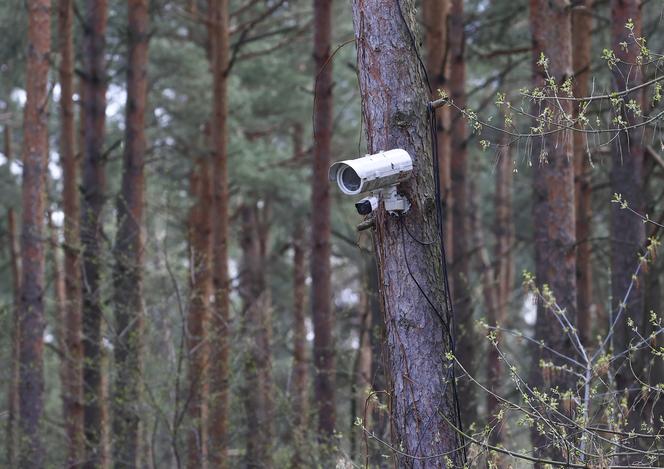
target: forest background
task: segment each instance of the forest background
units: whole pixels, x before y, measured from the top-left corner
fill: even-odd
[[[0,120],[4,135],[0,164],[0,342],[2,361],[2,467],[273,467],[392,466],[437,467],[464,459],[470,467],[573,462],[610,467],[660,467],[664,456],[662,445],[664,375],[662,329],[664,263],[656,254],[664,222],[664,143],[660,128],[664,6],[659,0],[529,1],[443,0],[403,1],[380,10],[401,35],[394,40],[377,32],[374,51],[400,50],[410,73],[385,86],[425,104],[438,100],[428,116],[393,113],[385,118],[396,128],[432,124],[437,170],[449,285],[438,287],[453,299],[455,340],[423,358],[454,368],[454,421],[416,435],[441,433],[449,454],[432,457],[426,445],[409,446],[407,415],[399,414],[400,393],[390,338],[390,281],[415,292],[418,278],[439,275],[438,251],[430,259],[407,258],[399,279],[385,280],[384,258],[375,259],[382,219],[357,215],[352,201],[328,182],[327,169],[332,161],[363,156],[377,139],[367,119],[379,98],[367,95],[364,16],[376,2],[256,0],[4,0],[0,5]],[[435,244],[420,226],[437,227],[435,217],[405,228],[410,243]]]

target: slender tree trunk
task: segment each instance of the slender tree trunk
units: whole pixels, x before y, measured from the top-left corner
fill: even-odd
[[[440,97],[440,92],[445,92],[448,85],[448,59],[450,51],[448,41],[449,0],[425,0],[423,6],[423,20],[425,27],[425,44],[427,52],[427,60],[426,64],[430,83],[436,99]],[[451,157],[450,137],[452,133],[450,129],[450,109],[447,105],[437,108],[437,121],[436,136],[438,149],[440,186],[442,193],[444,212],[444,238],[447,254],[451,260],[453,253],[452,247],[453,219],[451,211],[452,205],[452,195],[450,165]]]
[[[270,296],[265,280],[265,263],[264,238],[260,228],[260,222],[256,205],[245,204],[240,209],[241,226],[242,272],[240,290],[243,306],[243,336],[246,340],[245,353],[245,393],[244,401],[247,420],[246,450],[245,463],[248,468],[269,468],[273,466],[272,456],[273,424],[270,340],[271,331],[270,322]]]
[[[576,226],[577,252],[577,286],[578,290],[577,305],[577,316],[579,336],[584,345],[589,345],[592,337],[592,315],[591,310],[593,303],[592,295],[591,230],[592,215],[591,196],[591,166],[586,134],[582,132],[574,132],[573,139],[574,153]],[[588,97],[591,60],[592,4],[594,0],[584,0],[581,5],[572,10],[573,69],[575,74],[574,87],[574,96],[579,97]],[[578,107],[575,111],[578,116]]]
[[[386,441],[391,440],[391,434],[389,400],[389,387],[388,356],[386,344],[386,328],[383,315],[382,298],[380,290],[378,268],[375,257],[366,263],[368,296],[369,305],[371,312],[371,329],[370,338],[372,353],[371,385],[375,394],[376,401],[371,408],[371,417],[368,416],[371,431],[380,438]],[[369,447],[369,463],[373,466],[385,463],[381,450],[371,452]],[[364,440],[362,450],[371,440]]]
[[[95,468],[107,465],[102,437],[108,423],[104,417],[103,385],[102,374],[103,370],[102,327],[103,303],[101,288],[101,266],[103,262],[103,227],[102,212],[105,201],[105,165],[103,152],[106,101],[105,40],[107,17],[107,0],[86,0],[83,43],[84,47],[83,103],[84,111],[84,157],[83,161],[80,235],[82,251],[82,315],[83,349],[84,428],[86,447],[85,468]]]
[[[212,292],[211,253],[211,221],[209,215],[212,197],[209,162],[202,158],[196,162],[196,168],[192,170],[191,191],[197,198],[190,212],[189,225],[189,239],[191,254],[190,276],[191,280],[190,291],[190,301],[187,325],[187,346],[189,358],[188,380],[189,388],[187,397],[190,426],[188,433],[188,456],[187,465],[188,469],[207,468],[207,448],[208,396],[209,392],[208,379],[208,365],[209,347],[207,336],[209,320],[210,296]]]
[[[227,452],[229,433],[228,427],[229,413],[229,286],[228,259],[228,213],[229,199],[227,165],[227,83],[229,60],[228,0],[214,0],[210,15],[214,21],[210,27],[211,59],[213,82],[213,112],[211,134],[213,152],[212,175],[213,173],[212,226],[213,250],[212,254],[214,293],[215,297],[213,313],[211,317],[211,328],[212,332],[210,354],[212,368],[210,372],[210,402],[209,455],[211,464],[216,468],[228,467]]]
[[[142,360],[144,315],[143,284],[143,239],[142,232],[144,201],[144,163],[146,140],[144,129],[147,94],[148,36],[148,0],[128,0],[128,50],[126,119],[122,177],[122,188],[117,200],[117,232],[114,253],[115,263],[114,282],[116,333],[114,348],[116,372],[113,390],[113,461],[116,468],[138,467],[140,455],[140,433],[142,390]]]
[[[10,208],[7,214],[8,240],[13,288],[13,296],[11,330],[11,353],[10,376],[7,394],[8,403],[7,432],[7,459],[9,466],[16,467],[18,454],[18,426],[19,404],[19,345],[20,333],[19,328],[20,324],[20,291],[19,247],[17,241],[15,217],[14,209]],[[5,139],[5,155],[11,162],[11,151]],[[5,138],[9,138],[6,126]]]
[[[494,204],[495,218],[494,231],[496,242],[493,281],[496,290],[495,299],[496,303],[494,308],[488,308],[488,323],[492,326],[504,327],[509,304],[509,297],[514,287],[514,270],[513,259],[514,227],[512,221],[512,199],[513,161],[508,151],[500,156],[497,164],[495,178],[495,193]],[[499,394],[504,376],[501,358],[496,347],[490,346],[488,352],[488,364],[487,373],[489,389]],[[499,411],[499,400],[490,393],[487,397],[487,415],[489,419],[493,419]],[[497,445],[503,442],[503,421],[493,421],[497,426],[491,433],[491,444]],[[500,346],[501,336],[500,332],[496,331],[495,339]]]
[[[567,316],[573,325],[576,317],[576,264],[573,149],[570,135],[553,134],[538,140],[539,147],[533,155],[533,187],[534,193],[533,210],[535,245],[536,280],[539,288],[548,285],[559,306],[565,309]],[[543,67],[536,64],[543,53],[548,61],[548,72],[559,84],[572,75],[572,46],[570,9],[567,0],[530,0],[530,19],[533,44],[533,63],[534,85],[540,88],[544,87],[546,75]],[[553,311],[545,306],[545,301],[538,301],[535,331],[536,338],[563,355],[574,357],[574,350],[568,335],[562,329]],[[561,393],[572,388],[575,378],[568,373],[551,374],[540,368],[541,360],[559,365],[568,363],[537,346],[533,351],[530,386],[541,389],[558,386]],[[536,455],[560,458],[560,450],[542,449],[545,444],[549,445],[551,436],[544,437],[534,428],[531,433]],[[572,115],[572,106],[568,100],[559,104],[566,115]],[[539,115],[543,109],[534,109],[534,114]]]
[[[7,421],[6,442],[7,462],[12,467],[17,466],[18,444],[18,432],[19,396],[18,392],[19,380],[19,343],[20,335],[19,331],[20,311],[20,270],[19,265],[20,257],[14,208],[10,207],[7,212],[8,245],[13,289],[13,297],[11,327],[11,352],[10,375],[7,392]],[[13,160],[11,128],[6,124],[3,130],[4,136],[4,153],[8,166]]]
[[[312,311],[314,335],[314,357],[315,375],[314,386],[318,417],[318,431],[321,441],[329,442],[335,428],[335,370],[334,319],[332,311],[331,273],[330,260],[331,250],[330,239],[331,235],[330,216],[330,191],[328,179],[333,121],[332,64],[328,62],[330,54],[332,11],[332,0],[314,0],[314,50],[315,72],[314,151],[312,187],[312,248],[311,252],[312,302]]]
[[[470,256],[468,243],[470,223],[467,196],[467,132],[466,121],[460,112],[453,109],[451,113],[451,154],[454,155],[451,161],[452,219],[453,261],[452,265],[453,281],[453,296],[455,315],[457,354],[461,363],[471,375],[475,375],[475,350],[477,342],[474,326],[470,287]],[[465,88],[466,74],[463,0],[451,0],[449,41],[450,55],[450,97],[457,107],[465,108],[466,104]],[[465,423],[475,422],[477,415],[476,388],[467,378],[459,380],[459,391],[465,397],[461,401],[462,411]]]
[[[63,394],[65,399],[64,408],[65,429],[67,436],[67,466],[72,467],[80,463],[84,456],[83,400],[82,373],[81,298],[78,222],[80,216],[78,198],[77,161],[75,147],[75,132],[73,90],[74,56],[73,31],[73,0],[59,0],[58,17],[58,31],[60,58],[59,78],[60,82],[60,106],[61,116],[60,139],[60,159],[63,171],[64,252],[65,312],[64,321],[66,325],[63,350],[66,365]]]
[[[372,349],[371,345],[372,315],[371,305],[369,299],[368,273],[366,268],[362,274],[363,279],[359,293],[358,314],[359,323],[358,334],[359,342],[353,369],[352,391],[351,395],[353,408],[351,424],[351,459],[359,463],[363,461],[362,452],[364,437],[364,428],[370,429],[372,409],[371,400],[368,400],[372,387]],[[356,425],[358,417],[361,421],[361,428]]]
[[[20,375],[19,386],[19,438],[18,467],[28,469],[42,468],[44,463],[44,449],[41,437],[41,421],[43,409],[44,380],[43,369],[44,291],[45,248],[44,243],[45,189],[48,155],[48,137],[47,122],[49,54],[51,46],[50,13],[51,7],[50,0],[29,0],[27,4],[28,10],[28,46],[26,76],[26,89],[27,99],[24,110],[22,204],[21,259],[19,342]]]
[[[611,323],[624,300],[639,261],[639,256],[646,243],[646,228],[641,219],[628,211],[620,208],[619,204],[612,204],[610,218],[611,260]],[[611,33],[613,50],[620,61],[613,69],[614,91],[621,91],[641,84],[643,79],[640,67],[635,65],[640,54],[640,47],[630,35],[632,32],[637,39],[642,35],[641,0],[611,0]],[[644,161],[643,130],[640,126],[621,132],[612,147],[612,166],[610,174],[611,193],[620,194],[633,210],[643,214],[644,206],[643,165]],[[644,366],[644,354],[630,354],[615,362],[617,391],[624,391],[627,398],[628,426],[627,431],[640,428],[641,419],[639,409],[634,406],[641,393],[641,384],[637,376],[642,374]],[[633,318],[639,330],[644,331],[648,329],[644,306],[644,289],[638,287],[646,282],[641,275],[625,302],[626,308],[617,324],[613,344],[614,354],[620,354],[629,349],[631,340],[634,336],[627,318]],[[636,91],[624,97],[623,102],[618,110],[627,126],[635,126],[643,119],[624,106],[632,99],[641,104],[643,100],[643,91]],[[629,31],[626,26],[628,21],[633,23],[633,31]],[[628,48],[624,48],[621,43],[628,43]],[[631,365],[626,365],[625,360],[632,361]]]
[[[477,269],[481,274],[482,293],[485,305],[488,325],[494,327],[501,323],[499,319],[500,312],[501,285],[498,266],[499,258],[495,258],[492,265],[484,234],[484,227],[482,223],[482,217],[480,195],[474,183],[470,181],[469,185],[470,201],[469,211],[473,214],[471,231],[474,243],[475,257],[477,261]],[[500,345],[501,334],[495,330],[490,330],[490,337],[487,362],[487,376],[489,393],[487,393],[487,418],[488,424],[491,428],[489,436],[490,444],[495,445],[501,441],[502,423],[495,418],[500,402],[497,397],[500,393],[501,383],[500,379],[502,370],[499,355],[495,345]],[[490,452],[489,457],[495,460],[495,455]],[[498,184],[495,189],[499,190]]]
[[[69,383],[67,382],[71,365],[67,353],[67,307],[65,278],[59,255],[60,247],[60,243],[58,237],[58,230],[53,221],[52,213],[48,212],[47,218],[50,240],[49,246],[51,253],[51,276],[55,299],[55,313],[53,318],[55,325],[55,333],[57,346],[60,353],[59,374],[61,389],[63,418],[66,426],[71,401],[68,394],[68,389]],[[67,460],[67,467],[74,466],[76,462]]]
[[[309,359],[306,325],[306,299],[307,289],[306,282],[307,272],[306,263],[307,252],[306,231],[304,222],[300,221],[295,224],[292,235],[293,257],[293,365],[292,374],[293,390],[291,399],[293,416],[293,432],[294,450],[291,462],[292,467],[296,469],[306,467],[310,458],[306,458],[310,419],[309,386]],[[304,151],[303,146],[303,126],[299,123],[294,123],[292,137],[294,158],[301,158]]]
[[[498,268],[496,274],[499,292],[499,312],[497,320],[501,322],[506,319],[511,294],[514,288],[514,256],[515,230],[513,220],[513,204],[512,200],[513,182],[513,161],[508,148],[498,162],[495,179],[496,188],[495,197],[495,231],[496,243],[495,254]],[[508,143],[505,137],[504,145]]]
[[[370,153],[393,148],[405,148],[414,159],[414,175],[400,189],[412,205],[408,213],[399,217],[390,216],[381,208],[375,215],[374,248],[378,261],[379,280],[386,330],[388,373],[391,384],[393,427],[392,434],[393,444],[407,454],[420,457],[446,453],[454,465],[461,465],[461,454],[453,449],[459,447],[456,434],[448,422],[456,422],[451,369],[444,357],[450,350],[450,323],[444,308],[446,295],[440,243],[422,243],[418,240],[437,240],[440,234],[435,209],[430,130],[427,112],[428,93],[411,32],[414,27],[414,4],[410,1],[396,3],[377,0],[354,0],[352,5],[363,114]],[[397,456],[399,467],[446,467],[443,456],[418,459]]]

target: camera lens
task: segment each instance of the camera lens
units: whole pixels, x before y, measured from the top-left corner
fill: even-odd
[[[340,177],[342,183],[346,190],[353,192],[358,190],[361,185],[361,180],[357,173],[349,166],[345,166],[347,167],[343,168]]]
[[[372,205],[370,201],[368,200],[364,200],[355,204],[355,206],[357,210],[360,215],[367,215],[371,213],[372,211]]]

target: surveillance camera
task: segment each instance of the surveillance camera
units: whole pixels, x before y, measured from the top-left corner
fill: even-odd
[[[380,200],[384,201],[386,210],[391,213],[408,211],[410,203],[396,192],[396,185],[410,177],[413,167],[413,162],[408,152],[402,149],[393,149],[351,160],[346,160],[335,163],[330,167],[329,174],[330,181],[335,181],[342,192],[348,195],[354,195],[366,192],[372,192],[371,196],[360,200],[356,205],[359,214],[365,215],[370,213],[377,208]]]
[[[341,191],[348,195],[354,195],[388,187],[399,183],[408,178],[413,168],[413,163],[409,153],[402,149],[394,149],[351,160],[346,160],[334,163],[329,169],[329,177],[331,181],[336,181]]]
[[[371,213],[377,209],[379,200],[378,196],[373,196],[366,197],[362,199],[355,204],[357,211],[360,215],[367,215]]]

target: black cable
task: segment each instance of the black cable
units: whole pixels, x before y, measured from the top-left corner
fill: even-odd
[[[430,96],[433,92],[428,75],[427,69],[422,59],[413,33],[408,23],[405,18],[401,7],[400,0],[396,0],[397,5],[400,17],[405,25],[414,51],[417,58],[424,74]]]
[[[456,356],[455,348],[456,348],[454,321],[455,314],[451,294],[444,239],[443,228],[443,222],[442,193],[440,185],[440,166],[436,133],[437,127],[436,110],[428,103],[427,108],[430,120],[430,132],[435,195],[435,203],[438,233],[439,237],[441,252],[441,261],[444,281],[446,305],[449,328],[451,329],[450,340],[450,344],[451,352]],[[452,372],[453,394],[454,398],[459,429],[463,432],[463,426],[456,382],[455,366],[452,366]],[[463,433],[459,434],[463,451],[463,457],[464,463],[467,462],[467,453]]]

